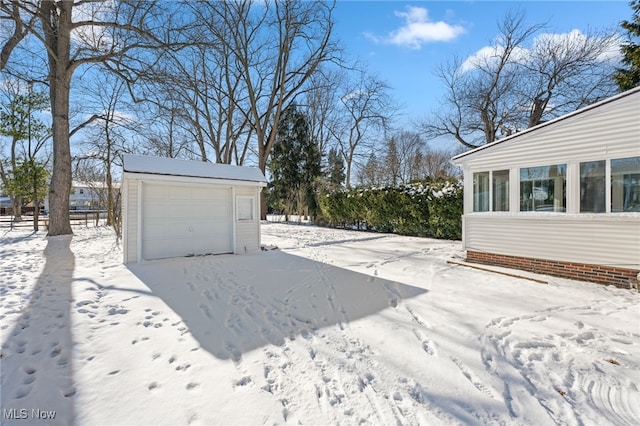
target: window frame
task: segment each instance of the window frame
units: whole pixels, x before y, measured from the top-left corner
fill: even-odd
[[[256,214],[255,210],[256,202],[256,196],[236,196],[236,221],[241,222],[247,222],[256,220]],[[242,212],[245,210],[241,208],[241,202],[244,202],[247,201],[250,203],[250,217],[241,217]]]
[[[606,184],[606,190],[608,191],[607,206],[608,213],[617,214],[639,213],[640,210],[614,210],[614,177],[613,162],[627,160],[640,162],[640,156],[631,156],[627,157],[611,158],[607,160],[607,173],[608,181]],[[622,176],[639,176],[637,177],[631,177],[628,179],[633,179],[631,183],[632,186],[636,186],[640,188],[640,170],[637,170],[637,173],[622,174]],[[637,191],[639,198],[640,196],[640,190]],[[624,182],[623,185],[623,190],[626,185]],[[632,170],[632,172],[636,172],[636,170]],[[625,178],[623,177],[623,182],[625,181]],[[633,180],[637,180],[634,184]]]
[[[597,159],[599,160],[578,161],[577,166],[578,192],[576,200],[577,204],[576,207],[576,211],[581,214],[598,214],[607,213],[607,181],[608,169],[607,160]],[[584,193],[583,192],[585,180],[590,179],[601,179],[601,183],[596,182],[596,186],[601,184],[603,192],[601,200],[594,199],[594,205],[597,205],[599,200],[602,204],[602,210],[594,210],[582,209],[587,202],[583,198]],[[588,164],[601,163],[602,166],[599,165],[594,168],[602,168],[603,172],[601,176],[583,176],[583,166],[590,165]]]
[[[491,189],[490,200],[490,212],[507,212],[511,211],[510,199],[511,183],[511,169],[500,169],[498,170],[494,170],[490,172],[490,185]],[[506,199],[506,209],[496,210],[496,184],[495,175],[496,173],[505,174],[506,172],[506,180],[503,181],[506,182],[506,187],[503,195]]]
[[[472,176],[472,197],[473,201],[472,206],[472,210],[474,213],[491,212],[491,171],[480,171],[478,172],[474,172]],[[486,184],[486,191],[480,191],[476,192],[476,188]],[[476,184],[476,179],[485,179],[486,175],[486,182]],[[486,193],[486,197],[482,195]]]
[[[518,215],[552,214],[559,213],[566,215],[610,215],[623,214],[640,216],[640,211],[637,206],[640,192],[640,177],[636,177],[640,172],[636,167],[635,161],[640,161],[640,155],[633,153],[611,156],[579,156],[573,159],[561,158],[540,167],[540,162],[532,163],[517,163],[513,165],[491,168],[471,168],[467,170],[472,181],[469,187],[471,194],[465,197],[465,209],[467,214],[507,213],[511,212]],[[542,181],[563,178],[563,188],[560,199],[562,204],[552,210],[522,210],[522,169],[549,168],[546,172],[549,176],[549,169],[554,166],[562,167],[562,171],[555,177],[538,179]],[[587,163],[599,163],[604,162],[604,211],[583,211],[581,201],[583,185],[582,167]],[[631,205],[626,212],[620,207],[616,208],[615,202],[621,203],[613,193],[616,181],[623,181],[622,185],[627,185],[622,175],[627,175],[631,188],[628,192],[631,199]],[[508,198],[508,211],[496,210],[495,174],[500,173],[508,180],[508,189],[504,188],[505,194]],[[478,175],[486,177],[488,173],[488,210],[477,209],[477,195],[485,195],[473,192],[477,189],[473,178]],[[613,176],[618,160],[632,160],[631,167],[620,168],[617,175]],[[602,185],[602,175],[596,177],[596,179],[601,179],[598,185]],[[555,188],[554,184],[550,185]]]
[[[521,166],[517,168],[518,174],[518,212],[527,214],[536,213],[565,213],[569,211],[568,201],[570,198],[569,194],[570,186],[569,168],[570,162],[555,162],[557,163],[535,166]],[[540,188],[541,195],[545,195],[542,189],[546,187],[542,184],[547,183],[546,189],[547,197],[539,201],[548,201],[550,192],[551,184],[553,184],[553,189],[554,197],[558,190],[556,187],[556,179],[562,178],[562,204],[559,209],[555,205],[555,197],[551,210],[539,210],[540,206],[545,206],[548,204],[541,204],[536,207],[535,201],[539,199],[536,193],[536,188]],[[532,210],[523,210],[523,183],[531,183],[531,191],[529,195]],[[546,176],[535,177],[527,180],[523,180],[523,171],[530,169],[547,169]],[[563,169],[564,173],[551,176],[549,171],[554,167],[558,170]],[[537,181],[540,186],[535,186]]]

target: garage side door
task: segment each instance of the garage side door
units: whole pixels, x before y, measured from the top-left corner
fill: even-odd
[[[154,259],[205,254],[233,253],[231,190],[224,188],[213,188],[202,185],[187,185],[181,186],[145,183],[143,187],[142,202],[142,259]]]

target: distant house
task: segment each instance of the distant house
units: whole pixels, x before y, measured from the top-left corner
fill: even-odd
[[[89,182],[73,181],[69,199],[69,208],[70,212],[79,211],[85,212],[90,211],[101,211],[106,210],[107,194],[107,187],[105,183],[101,182]],[[48,214],[49,208],[49,201],[47,196],[44,201],[44,209]],[[112,187],[117,191],[120,187],[120,183],[114,182]]]
[[[640,271],[640,88],[636,88],[582,109],[454,157],[452,161],[464,169],[464,186],[463,244],[468,261],[510,267],[548,274],[626,287],[637,282]]]
[[[0,195],[0,215],[4,215],[7,214],[11,210],[12,206],[11,198],[7,196],[3,195]]]
[[[70,210],[82,210],[86,211],[105,210],[106,208],[107,196],[107,187],[105,183],[101,182],[84,182],[74,181],[72,184],[72,190],[70,196]],[[119,183],[113,183],[114,190],[118,190],[120,186]]]
[[[266,180],[262,172],[256,168],[165,158],[131,155],[124,155],[122,196],[123,204],[123,247],[125,263],[164,258],[207,254],[240,253],[260,250],[259,202],[261,189],[266,186]]]

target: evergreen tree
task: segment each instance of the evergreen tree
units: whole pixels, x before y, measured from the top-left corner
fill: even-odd
[[[293,104],[284,110],[278,129],[269,164],[269,168],[272,179],[270,185],[271,206],[282,210],[288,221],[288,215],[295,212],[301,215],[306,212],[313,217],[317,214],[316,185],[317,178],[321,176],[321,155],[317,146],[311,135],[307,117]]]
[[[338,150],[335,147],[330,149],[327,159],[327,168],[325,172],[325,175],[330,189],[336,189],[341,187],[345,180],[345,168],[343,160]]]
[[[9,193],[15,197],[20,197],[32,203],[34,208],[34,217],[33,215],[34,230],[38,232],[39,207],[40,203],[47,194],[49,174],[44,164],[32,159],[20,161],[12,171],[12,177],[8,186]]]
[[[386,183],[392,186],[396,186],[400,178],[400,166],[401,166],[398,152],[398,148],[396,140],[393,136],[389,141],[387,147],[385,156],[384,167],[384,171]]]
[[[0,106],[0,136],[10,137],[9,154],[8,160],[4,158],[0,162],[0,179],[5,187],[11,187],[10,181],[13,170],[17,169],[20,158],[34,159],[39,149],[50,134],[50,127],[33,114],[42,111],[50,104],[44,93],[33,90],[33,86],[29,84],[27,93],[23,91],[20,82],[14,87],[6,86],[14,90],[7,90]],[[14,220],[21,221],[22,196],[11,196]]]
[[[614,78],[621,91],[628,90],[640,85],[640,43],[637,41],[640,36],[640,0],[633,0],[629,3],[633,11],[633,16],[631,21],[623,21],[620,26],[628,32],[628,42],[622,45],[621,49],[623,56],[622,61],[628,68],[618,68],[614,76]]]
[[[380,184],[380,175],[381,165],[376,156],[372,151],[367,161],[361,168],[359,173],[359,177],[360,185],[367,187],[376,186]]]

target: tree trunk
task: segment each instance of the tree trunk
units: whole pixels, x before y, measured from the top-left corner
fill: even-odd
[[[39,201],[35,201],[34,204],[34,214],[33,219],[34,231],[39,231]]]
[[[12,204],[13,208],[14,221],[22,221],[22,197],[11,197]]]
[[[267,189],[265,186],[260,193],[260,220],[267,220]],[[264,147],[263,143],[259,139],[259,168],[266,177],[266,169],[267,159],[264,153]]]
[[[106,205],[107,213],[107,226],[114,226],[114,213],[115,215],[114,207],[113,188],[111,172],[111,141],[109,140],[107,145],[106,168],[106,174],[107,196],[107,207]]]
[[[71,187],[71,164],[69,124],[69,103],[71,68],[70,54],[71,10],[73,3],[68,2],[52,3],[44,2],[42,7],[47,9],[43,12],[42,18],[45,31],[45,41],[49,48],[49,78],[52,115],[53,157],[53,170],[49,195],[50,211],[48,235],[52,236],[72,234],[69,216],[69,199]]]
[[[346,165],[345,182],[345,187],[346,189],[350,189],[351,187],[351,159],[350,159],[346,161]]]

